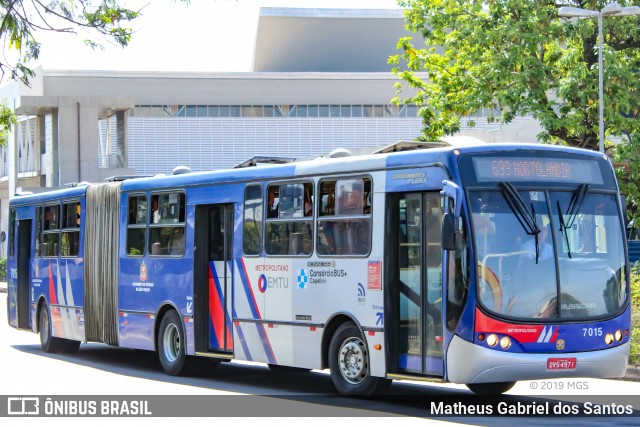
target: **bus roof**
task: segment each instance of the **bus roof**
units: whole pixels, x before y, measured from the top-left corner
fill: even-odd
[[[576,148],[541,144],[505,143],[477,144],[473,143],[468,145],[442,146],[434,144],[429,148],[410,151],[387,152],[335,158],[320,157],[315,159],[281,164],[268,164],[254,167],[234,168],[202,172],[195,172],[176,175],[133,178],[123,181],[122,191],[141,191],[232,182],[248,182],[269,179],[276,180],[324,174],[339,174],[362,173],[390,168],[417,167],[438,164],[448,167],[456,150],[456,154],[481,153],[496,151],[508,152],[517,151],[538,151],[561,152],[601,157],[602,153]],[[11,205],[44,202],[53,199],[83,197],[86,192],[86,185],[72,188],[62,189],[32,195],[18,196],[11,199]]]

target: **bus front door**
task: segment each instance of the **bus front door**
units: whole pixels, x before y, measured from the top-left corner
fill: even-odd
[[[388,371],[392,373],[443,376],[443,358],[442,287],[442,248],[441,241],[442,197],[439,192],[427,192],[423,193],[389,193],[386,213],[389,220],[385,238],[386,242],[385,273],[386,284],[385,323],[387,346],[390,350],[387,356]]]
[[[232,289],[233,267],[232,258],[233,224],[233,205],[227,204],[199,206],[196,210],[195,243],[195,301],[196,313],[195,317],[196,353],[225,355],[232,355],[233,351],[232,326],[231,322],[232,310]]]

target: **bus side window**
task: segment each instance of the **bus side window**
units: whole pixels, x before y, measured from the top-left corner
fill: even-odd
[[[243,232],[243,250],[245,255],[260,255],[262,251],[262,225],[263,205],[262,186],[258,185],[249,185],[245,188],[244,203]]]
[[[63,203],[63,229],[61,235],[61,256],[68,257],[75,257],[79,255],[79,246],[80,204],[79,202]]]
[[[161,255],[182,256],[185,252],[185,219],[186,215],[185,194],[181,192],[173,192],[171,193],[164,193],[157,195],[152,195],[152,209],[151,218],[153,222],[149,227],[149,253],[152,255]]]
[[[354,179],[342,179],[334,181],[323,181],[320,185],[320,195],[321,205],[318,222],[318,254],[323,255],[352,255],[363,256],[369,254],[371,247],[371,198],[372,191],[370,178],[356,178]]]
[[[147,218],[147,200],[146,195],[135,195],[128,198],[127,223],[126,250],[128,256],[140,256],[144,255],[145,247],[145,238]]]
[[[35,255],[37,258],[42,256],[41,249],[42,251],[42,207],[38,206],[36,209],[35,234],[36,238]]]
[[[9,225],[9,239],[8,244],[9,248],[8,252],[10,258],[13,258],[15,254],[15,248],[14,250],[15,242],[15,221],[16,215],[15,208],[10,208]]]
[[[57,257],[59,253],[60,238],[59,225],[60,214],[59,216],[60,205],[50,205],[44,207],[44,217],[43,240],[43,250],[42,252],[45,257]]]
[[[265,250],[268,255],[310,255],[312,251],[312,223],[311,218],[313,211],[313,187],[311,183],[291,183],[276,185],[269,185],[267,192],[269,200],[268,212],[265,230]],[[278,196],[277,203],[272,197],[277,194]]]

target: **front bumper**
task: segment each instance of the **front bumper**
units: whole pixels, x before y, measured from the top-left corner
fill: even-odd
[[[555,378],[581,377],[594,378],[619,378],[625,375],[629,356],[630,342],[611,348],[597,351],[570,353],[512,353],[495,350],[479,346],[455,336],[450,343],[447,354],[447,378],[450,382],[462,384],[494,382],[501,382]],[[569,358],[574,357],[578,360],[576,368],[571,370],[547,370],[547,361],[549,357],[558,358]]]

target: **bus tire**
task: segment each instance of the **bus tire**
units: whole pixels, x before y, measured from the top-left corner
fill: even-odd
[[[158,331],[157,342],[158,355],[163,369],[167,374],[174,376],[178,376],[185,373],[185,367],[187,359],[185,346],[186,342],[183,329],[182,324],[178,315],[174,310],[170,310],[163,317]]]
[[[337,391],[342,395],[361,396],[369,396],[375,393],[384,391],[390,385],[390,380],[370,375],[369,359],[367,346],[358,327],[353,322],[346,322],[336,330],[331,340],[329,348],[329,363],[332,380]]]
[[[485,383],[467,384],[466,386],[474,393],[478,395],[499,395],[504,393],[510,390],[516,383],[516,380],[511,382],[505,382]]]
[[[52,336],[52,329],[51,320],[47,304],[45,302],[40,308],[38,315],[38,325],[40,338],[41,348],[45,353],[58,353],[63,352],[65,345],[65,340]]]

